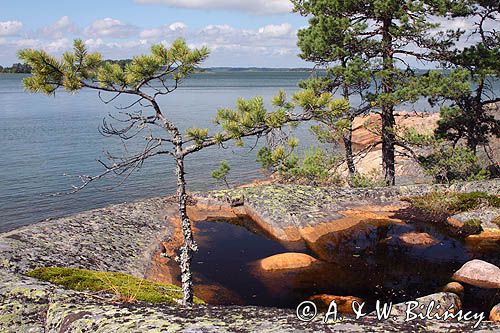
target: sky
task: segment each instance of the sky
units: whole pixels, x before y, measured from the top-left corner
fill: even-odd
[[[147,53],[151,44],[161,42],[167,45],[180,36],[184,38],[190,46],[208,46],[212,53],[203,66],[258,67],[308,67],[313,66],[298,58],[299,51],[296,45],[296,30],[307,25],[307,20],[296,13],[291,13],[292,5],[288,0],[94,0],[79,1],[31,0],[0,0],[0,65],[7,66],[17,62],[16,53],[21,48],[42,48],[52,54],[59,55],[71,48],[73,39],[82,38],[90,50],[102,52],[104,58],[117,59],[130,58],[135,55]]]
[[[73,39],[82,38],[90,50],[101,52],[105,59],[124,59],[147,53],[152,43],[163,43],[168,46],[175,38],[183,37],[191,47],[208,46],[212,54],[202,66],[247,67],[310,67],[314,65],[299,59],[296,34],[298,29],[307,27],[307,19],[292,11],[290,0],[87,0],[70,1],[66,0],[0,0],[0,65],[8,66],[18,61],[16,54],[20,48],[41,48],[54,55],[60,55],[71,48]],[[472,30],[474,20],[457,18],[452,21],[440,22],[444,28]],[[409,63],[417,67],[427,67],[427,64],[415,63],[410,58]],[[500,17],[488,24],[498,27]],[[473,39],[466,39],[458,44],[471,43]]]

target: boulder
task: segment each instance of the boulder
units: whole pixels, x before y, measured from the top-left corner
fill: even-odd
[[[459,296],[454,293],[446,292],[441,292],[414,299],[418,302],[419,306],[411,311],[416,314],[427,314],[429,304],[433,301],[435,302],[433,309],[429,314],[432,316],[437,313],[442,316],[447,311],[450,313],[455,313],[461,309],[461,301]],[[400,318],[398,319],[405,318],[407,309],[409,305],[407,302],[404,302],[393,305],[390,313],[391,315]],[[440,307],[436,308],[439,303]]]
[[[356,148],[363,148],[371,144],[374,144],[380,142],[380,138],[381,120],[380,116],[376,114],[368,114],[370,115],[356,117],[353,122],[353,130],[352,141]],[[437,126],[437,122],[439,119],[439,113],[422,113],[418,114],[411,112],[397,112],[395,116],[398,132],[402,133],[405,129],[412,128],[416,130],[418,134],[431,134]]]
[[[457,281],[463,282],[475,286],[483,288],[500,288],[500,268],[492,264],[478,259],[474,259],[466,263],[454,274],[452,278]]]
[[[431,235],[427,233],[409,232],[403,234],[399,236],[399,238],[404,244],[408,245],[426,247],[431,246],[437,243],[438,241],[431,236]]]
[[[354,313],[352,307],[352,303],[355,301],[361,304],[364,302],[363,299],[357,297],[351,296],[340,296],[324,294],[318,294],[320,295],[315,295],[309,298],[309,300],[314,302],[317,305],[319,309],[323,310],[327,310],[333,300],[337,305],[337,309],[339,313],[352,314]]]
[[[495,306],[494,306],[490,312],[489,316],[489,320],[495,322],[500,322],[500,303]]]
[[[279,270],[296,269],[305,268],[309,267],[318,261],[318,260],[306,254],[302,253],[289,252],[275,255],[260,260],[260,268],[267,271],[275,270]]]
[[[450,282],[443,287],[442,291],[445,292],[449,292],[462,296],[464,292],[464,288],[460,283],[456,282]]]
[[[500,228],[494,221],[497,216],[500,216],[500,208],[483,208],[481,209],[463,212],[453,215],[448,219],[451,220],[455,223],[459,222],[463,224],[471,220],[477,220],[481,222],[482,229],[498,229]]]

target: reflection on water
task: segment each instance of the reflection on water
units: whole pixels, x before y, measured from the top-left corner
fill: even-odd
[[[293,308],[302,301],[316,294],[328,294],[362,297],[367,303],[367,307],[373,307],[376,300],[399,302],[437,292],[450,280],[451,275],[464,263],[473,258],[481,258],[498,265],[499,248],[492,252],[479,254],[467,249],[461,241],[446,236],[427,225],[367,221],[363,224],[344,231],[322,236],[315,244],[299,247],[295,244],[281,244],[237,225],[218,222],[202,222],[196,224],[196,236],[200,250],[195,257],[193,268],[198,289],[211,303],[224,304],[245,304]],[[260,268],[258,260],[276,254],[290,251],[306,253],[322,260],[308,268],[274,271],[265,271]],[[406,245],[399,239],[400,235],[411,231],[426,232],[438,241],[433,245],[426,247]],[[485,309],[494,301],[492,294],[476,292],[465,300],[464,307],[471,309]],[[212,289],[208,295],[206,289]]]

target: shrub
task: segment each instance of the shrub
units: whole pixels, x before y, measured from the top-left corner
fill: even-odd
[[[273,149],[267,147],[261,148],[257,154],[257,161],[261,163],[262,167],[278,175],[281,180],[288,182],[294,182],[302,184],[319,185],[337,185],[341,183],[341,178],[334,170],[339,163],[339,158],[324,149],[314,147],[307,149],[301,157],[293,151],[297,144],[294,142],[290,142],[286,145],[280,145]]]
[[[339,175],[334,170],[340,160],[337,157],[320,148],[311,148],[306,150],[301,160],[299,158],[294,165],[281,171],[281,176],[290,181],[308,184],[333,185],[340,184],[341,180]]]
[[[229,189],[229,185],[227,179],[227,175],[228,175],[231,168],[226,160],[224,160],[220,162],[219,168],[212,171],[212,177],[219,182],[224,182],[224,183]]]
[[[429,156],[420,156],[419,161],[423,168],[429,175],[433,176],[436,182],[441,183],[449,183],[455,181],[463,181],[480,180],[489,178],[489,172],[481,167],[477,156],[469,149],[462,147],[458,147],[440,146],[433,151]]]

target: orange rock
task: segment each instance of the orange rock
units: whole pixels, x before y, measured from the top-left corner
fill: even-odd
[[[187,206],[187,213],[189,218],[193,221],[200,221],[216,219],[233,219],[238,217],[237,213],[229,204],[225,205],[218,202],[214,201],[212,202],[199,202],[196,204]]]
[[[464,288],[460,283],[456,282],[450,282],[443,287],[442,291],[445,292],[449,292],[454,293],[460,296],[463,295],[464,291]]]
[[[363,148],[381,141],[379,133],[381,132],[381,120],[379,115],[375,114],[371,114],[364,116],[356,117],[353,122],[353,130],[352,141],[356,148]],[[420,134],[431,134],[437,126],[437,122],[439,119],[439,113],[422,113],[418,114],[411,112],[400,112],[395,115],[396,125],[399,131],[409,128],[413,128]]]
[[[345,216],[344,217],[324,223],[320,223],[314,226],[309,226],[299,229],[301,237],[310,244],[315,242],[324,235],[349,229],[353,227],[367,222],[372,223],[376,223],[382,225],[404,223],[401,219],[392,218],[396,206],[380,206],[378,211],[377,206],[369,205],[366,210],[364,208],[359,208],[337,212]],[[389,211],[385,211],[386,208],[391,210]]]
[[[500,304],[496,304],[498,305],[494,306],[490,312],[489,319],[490,321],[499,322],[500,322]]]
[[[339,296],[324,294],[314,295],[308,299],[312,301],[317,305],[319,309],[323,310],[327,310],[331,302],[334,301],[337,305],[337,309],[339,313],[351,314],[354,313],[352,307],[352,303],[355,301],[360,304],[364,302],[361,298],[356,297],[352,296]]]
[[[478,248],[490,249],[489,248],[497,250],[500,242],[500,229],[485,228],[480,234],[467,236],[465,239],[466,244]]]
[[[177,217],[172,217],[165,220],[176,227],[172,237],[169,241],[162,242],[153,256],[151,264],[145,273],[146,279],[157,282],[172,284],[180,284],[176,277],[180,274],[180,271],[178,265],[173,258],[175,257],[175,250],[180,247],[183,241],[182,233],[180,223],[180,219]],[[164,257],[166,253],[168,257]]]
[[[306,254],[302,253],[289,252],[275,255],[260,260],[260,268],[266,271],[277,270],[284,270],[291,269],[306,268],[311,266],[318,261],[318,260]]]
[[[457,228],[462,228],[464,225],[464,223],[454,218],[450,217],[447,218],[447,223],[451,226]]]
[[[216,305],[244,305],[244,300],[236,293],[218,284],[210,284],[212,285],[204,284],[195,284],[193,288],[194,290],[194,294],[209,304]]]
[[[399,236],[399,239],[404,243],[408,245],[420,246],[427,247],[436,244],[437,242],[430,234],[426,233],[409,232],[403,234]]]

